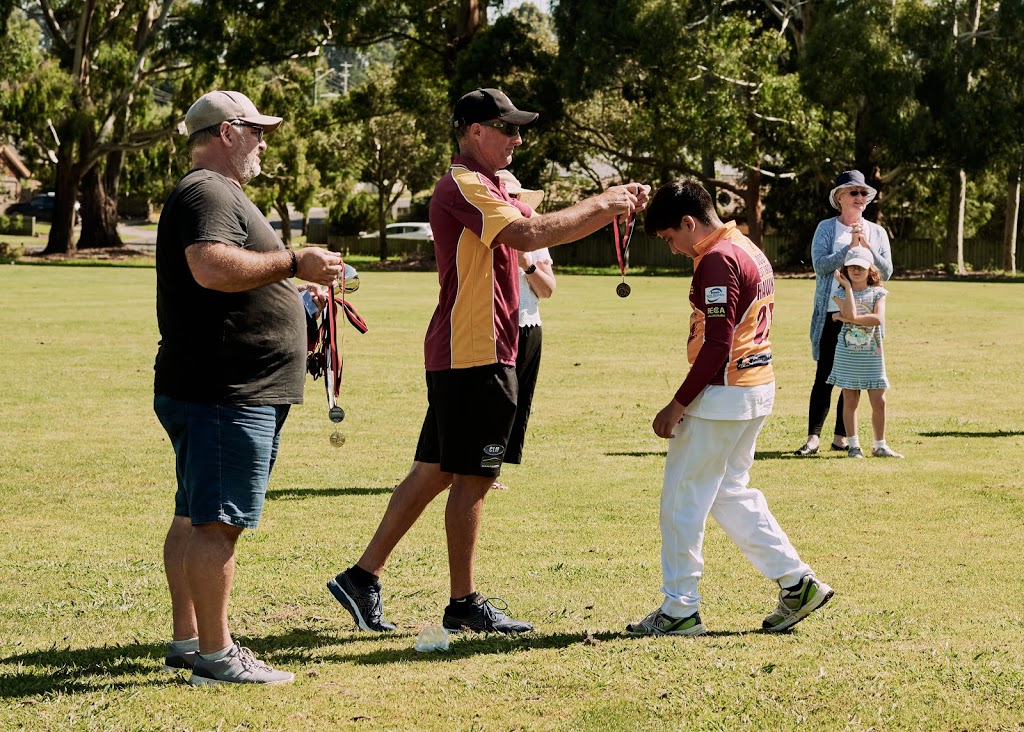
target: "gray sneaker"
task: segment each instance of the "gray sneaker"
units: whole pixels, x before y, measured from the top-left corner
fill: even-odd
[[[255,684],[278,685],[294,682],[294,673],[275,670],[268,664],[257,659],[251,650],[236,643],[228,655],[222,659],[210,661],[197,654],[189,684],[194,685],[243,684]]]
[[[849,447],[848,450],[848,457],[851,458],[862,459],[865,457],[861,448],[859,447]]]
[[[696,636],[705,634],[706,630],[697,612],[683,618],[676,618],[663,613],[659,608],[648,615],[641,621],[626,625],[626,634],[632,636],[652,636],[679,635]]]
[[[788,589],[780,589],[778,604],[774,612],[764,619],[762,627],[766,632],[779,632],[790,628],[816,610],[824,606],[834,596],[834,591],[831,587],[817,579],[812,573],[803,577],[801,581],[796,587]]]
[[[872,457],[881,458],[891,458],[904,459],[903,455],[896,452],[887,446],[882,447],[873,448],[871,453]]]
[[[191,651],[183,652],[175,649],[172,643],[167,644],[168,651],[164,662],[163,671],[171,673],[176,673],[182,670],[192,670],[197,657],[197,651]]]

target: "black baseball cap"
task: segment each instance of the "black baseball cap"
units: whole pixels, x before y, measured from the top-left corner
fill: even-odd
[[[539,117],[538,113],[519,110],[502,91],[492,88],[480,88],[466,94],[456,102],[451,119],[452,127],[459,128],[470,124],[496,120],[522,126],[533,122]]]

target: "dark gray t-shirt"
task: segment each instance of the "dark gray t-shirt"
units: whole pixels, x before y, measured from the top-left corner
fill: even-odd
[[[306,367],[305,313],[298,291],[289,279],[244,292],[227,293],[204,288],[193,279],[184,250],[195,242],[220,242],[258,252],[281,250],[285,247],[260,212],[235,183],[211,170],[194,169],[181,179],[164,206],[158,228],[156,252],[157,290],[157,316],[161,338],[155,364],[155,393],[183,400],[248,406],[302,403]]]

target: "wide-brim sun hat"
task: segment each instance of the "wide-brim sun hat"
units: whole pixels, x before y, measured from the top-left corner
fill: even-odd
[[[231,122],[237,120],[261,127],[266,135],[272,132],[282,123],[282,118],[259,113],[253,102],[245,95],[236,91],[216,90],[203,95],[189,108],[184,121],[188,137],[201,130],[216,126],[226,121]]]
[[[498,177],[504,182],[507,192],[512,196],[517,197],[532,208],[536,209],[544,198],[545,192],[541,190],[528,189],[524,188],[514,174],[506,169],[502,169],[496,172]]]
[[[840,173],[835,180],[834,186],[828,196],[830,204],[837,210],[841,210],[837,198],[837,194],[842,190],[848,188],[861,188],[865,189],[870,193],[867,197],[866,204],[870,203],[877,196],[877,190],[866,183],[863,174],[857,170],[851,170]]]

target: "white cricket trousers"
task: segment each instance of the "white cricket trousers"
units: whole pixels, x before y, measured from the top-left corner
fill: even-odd
[[[766,417],[743,420],[708,420],[686,415],[669,441],[661,500],[660,517],[664,602],[661,609],[666,614],[680,619],[697,611],[700,599],[698,584],[704,565],[702,546],[709,513],[758,570],[769,579],[785,587],[797,584],[812,569],[804,563],[770,511],[760,490],[748,488],[749,472],[754,460],[756,439]]]

